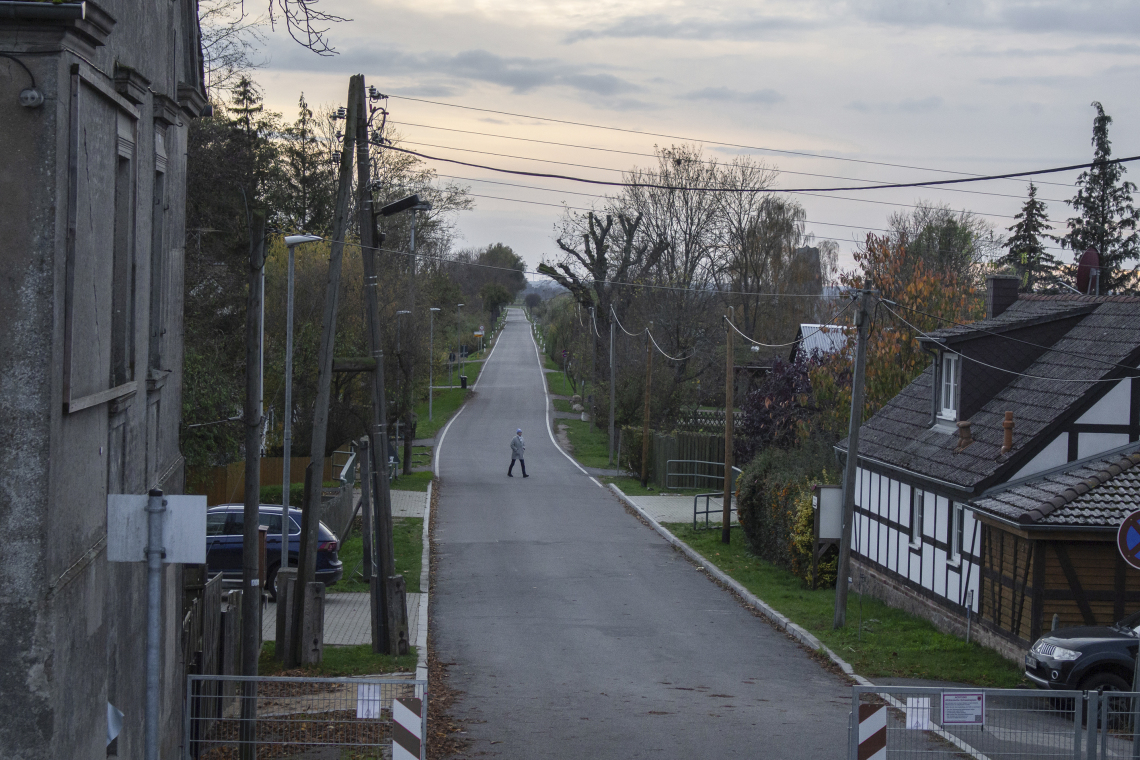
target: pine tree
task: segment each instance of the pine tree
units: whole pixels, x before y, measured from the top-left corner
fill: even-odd
[[[1069,233],[1062,238],[1062,244],[1073,251],[1076,262],[1088,247],[1095,247],[1100,257],[1100,293],[1118,292],[1135,286],[1135,271],[1124,269],[1124,263],[1140,257],[1140,238],[1136,232],[1140,214],[1133,206],[1132,193],[1137,189],[1133,183],[1123,180],[1125,169],[1122,164],[1110,163],[1111,144],[1108,138],[1108,127],[1113,120],[1106,115],[1101,102],[1092,102],[1098,114],[1094,120],[1092,141],[1094,156],[1092,168],[1081,173],[1077,180],[1077,194],[1068,203],[1079,215],[1068,220]]]
[[[1021,279],[1020,291],[1032,292],[1057,269],[1060,262],[1044,248],[1044,239],[1056,239],[1047,233],[1052,229],[1049,221],[1045,204],[1036,197],[1037,187],[1031,182],[1028,189],[1028,197],[1020,212],[1014,217],[1017,221],[1009,230],[1012,234],[1005,244],[1009,251],[1000,261],[1011,266]]]

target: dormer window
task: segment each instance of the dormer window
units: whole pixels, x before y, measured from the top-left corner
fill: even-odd
[[[960,357],[956,354],[944,352],[942,356],[941,381],[941,396],[939,417],[948,420],[956,420],[958,415],[958,401],[959,369]]]

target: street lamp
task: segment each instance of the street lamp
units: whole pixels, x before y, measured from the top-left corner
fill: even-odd
[[[440,308],[430,307],[429,310],[429,421],[433,420],[433,407],[432,407],[434,388],[433,389],[434,345],[434,313],[442,310]]]
[[[462,376],[462,365],[461,342],[460,313],[458,311],[466,305],[460,302],[457,306],[457,352],[456,356],[458,367],[458,376]]]
[[[400,376],[402,371],[402,362],[400,334],[401,332],[400,327],[401,323],[399,317],[412,313],[408,310],[398,310],[396,313],[396,350],[398,365],[398,370],[396,378],[396,410],[397,440],[396,445],[399,446],[399,431],[401,404]]]
[[[291,435],[293,333],[295,249],[298,244],[320,241],[324,239],[318,236],[301,234],[288,236],[284,239],[288,252],[286,352],[285,369],[285,384],[283,452],[283,497],[281,531],[281,553],[279,570],[289,568],[289,557],[290,495]]]

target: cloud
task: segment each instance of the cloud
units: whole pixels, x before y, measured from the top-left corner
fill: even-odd
[[[746,92],[723,87],[708,87],[686,93],[684,97],[692,99],[722,102],[733,102],[750,103],[770,105],[785,101],[786,99],[782,94],[772,89],[763,89]]]
[[[913,27],[935,26],[991,30],[998,29],[1035,33],[1049,32],[1121,35],[1140,33],[1140,5],[1130,0],[958,0],[952,3],[945,0],[852,0],[848,7],[850,15],[868,22],[894,26]]]
[[[1024,76],[1010,75],[998,77],[982,78],[978,80],[980,83],[1001,86],[1029,87],[1027,86],[1053,87],[1074,81],[1079,77],[1064,75],[1044,75]]]
[[[615,22],[601,28],[576,30],[565,36],[563,41],[570,43],[599,38],[641,38],[691,40],[717,40],[721,39],[750,40],[792,30],[807,29],[819,26],[818,22],[785,15],[759,14],[750,10],[739,16],[723,16],[716,18],[689,17],[680,19],[662,14],[651,14],[622,17]]]
[[[921,99],[907,98],[897,102],[869,102],[858,100],[847,103],[844,107],[849,110],[865,113],[890,114],[915,114],[932,112],[941,108],[943,104],[942,98],[937,96],[931,96]]]

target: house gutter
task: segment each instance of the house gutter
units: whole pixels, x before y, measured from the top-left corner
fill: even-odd
[[[0,18],[51,20],[82,20],[86,18],[86,2],[71,3],[38,2],[27,0],[0,0]]]

